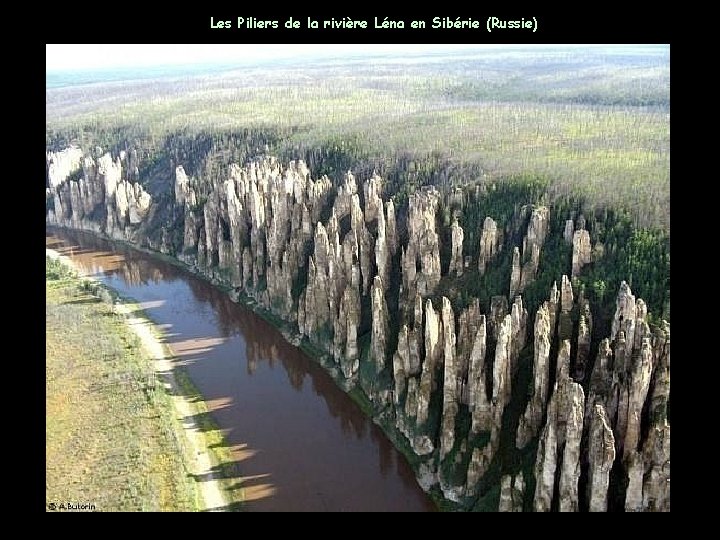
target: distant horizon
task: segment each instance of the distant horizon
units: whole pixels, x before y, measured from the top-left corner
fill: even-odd
[[[616,49],[631,47],[670,47],[666,44],[541,44],[536,45],[518,44],[324,44],[234,44],[228,45],[208,44],[154,45],[130,44],[46,44],[46,73],[55,73],[85,71],[99,71],[190,66],[255,63],[272,60],[289,60],[306,58],[329,59],[336,57],[346,57],[396,54],[405,55],[460,52],[505,49],[528,50],[548,48],[603,48]]]

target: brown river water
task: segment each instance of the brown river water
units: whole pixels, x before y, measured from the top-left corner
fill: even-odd
[[[416,483],[413,472],[402,455],[392,445],[382,432],[334,382],[329,375],[303,352],[286,341],[274,327],[243,306],[232,302],[227,295],[189,272],[128,247],[108,242],[85,233],[56,230],[46,230],[46,246],[71,258],[79,266],[125,296],[131,296],[165,332],[168,344],[208,403],[211,416],[232,446],[239,486],[244,487],[249,511],[434,511],[434,504]]]

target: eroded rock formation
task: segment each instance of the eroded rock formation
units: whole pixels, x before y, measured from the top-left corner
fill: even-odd
[[[484,221],[480,237],[478,264],[480,275],[484,274],[488,265],[492,262],[499,250],[500,246],[500,239],[497,224],[489,215]]]
[[[550,319],[548,301],[538,311],[535,319],[534,342],[533,381],[532,393],[524,414],[520,419],[517,435],[516,446],[521,449],[525,447],[531,439],[537,435],[540,429],[546,401],[549,383],[550,326]]]
[[[417,189],[399,209],[383,192],[383,179],[375,173],[362,184],[362,194],[351,171],[335,184],[327,177],[313,179],[304,161],[292,161],[285,167],[272,157],[229,166],[217,179],[200,178],[189,163],[175,165],[168,193],[155,202],[139,176],[139,153],[130,149],[121,156],[70,148],[47,156],[48,172],[46,193],[47,223],[102,233],[176,256],[194,271],[232,289],[232,299],[247,298],[280,319],[293,340],[310,342],[327,368],[346,389],[358,385],[370,400],[376,420],[406,439],[419,461],[417,476],[425,490],[439,486],[446,498],[468,505],[489,491],[483,475],[502,462],[502,443],[524,451],[537,440],[534,492],[525,494],[530,476],[500,469],[500,511],[522,511],[524,497],[535,510],[604,511],[619,489],[609,471],[616,465],[626,489],[625,508],[632,511],[669,511],[670,445],[670,346],[669,323],[651,327],[645,301],[635,298],[626,282],[621,283],[609,337],[601,335],[606,321],[593,321],[593,309],[583,295],[582,279],[571,281],[591,259],[590,240],[582,216],[559,231],[573,248],[571,277],[561,275],[531,319],[526,301],[536,310],[540,255],[550,228],[548,207],[523,206],[509,221],[498,223],[487,215],[479,232],[469,228],[462,189],[441,195],[435,188]],[[462,250],[466,250],[483,276],[501,259],[506,266],[499,286],[478,299],[454,288],[456,277],[473,278]],[[524,408],[512,438],[500,435],[511,401]],[[440,249],[449,259],[448,275],[441,277]],[[163,219],[161,234],[149,235],[149,223]],[[579,497],[578,486],[586,486],[588,497]],[[533,324],[532,341],[526,344],[529,324]],[[597,348],[594,364],[589,353]]]
[[[458,224],[457,217],[453,222],[451,229],[451,239],[452,243],[451,248],[451,254],[449,270],[449,274],[454,274],[458,276],[462,276],[464,263],[463,254],[463,245],[464,235],[462,227]]]
[[[56,188],[65,182],[70,175],[80,169],[83,157],[83,150],[76,146],[70,146],[62,150],[55,152],[47,152],[46,158],[48,187],[52,189]]]
[[[372,289],[372,324],[371,347],[371,357],[375,365],[377,374],[385,368],[386,346],[388,326],[388,317],[387,306],[385,302],[383,286],[381,278],[377,275],[374,279]]]
[[[579,275],[583,266],[591,262],[591,255],[592,251],[589,233],[585,230],[578,230],[574,232],[572,239],[572,260],[571,277],[575,277]]]
[[[559,511],[578,511],[578,482],[580,471],[579,454],[584,418],[584,393],[581,386],[566,376],[561,376],[555,386],[552,397],[548,407],[547,420],[540,439],[535,470],[536,486],[533,503],[535,511],[549,511],[551,507],[555,483],[555,475],[560,456],[562,456],[559,484]]]
[[[498,511],[503,512],[522,512],[523,506],[523,500],[525,485],[522,471],[516,476],[505,475],[501,478],[501,491]]]
[[[407,225],[409,238],[407,247],[403,249],[401,258],[402,276],[402,285],[408,307],[417,293],[424,297],[433,293],[441,277],[439,246],[439,237],[435,229],[436,213],[439,197],[437,191],[433,188],[416,191],[409,200],[408,221]]]
[[[443,347],[444,373],[443,402],[440,454],[442,460],[452,448],[455,441],[455,419],[458,409],[456,358],[456,340],[454,314],[449,299],[443,296],[442,301]]]
[[[607,495],[610,471],[615,459],[615,443],[612,431],[608,421],[605,409],[602,404],[595,404],[590,422],[589,447],[588,451],[589,469],[588,491],[589,505],[589,512],[605,512],[607,508]]]
[[[139,183],[122,179],[123,164],[119,155],[114,160],[109,153],[103,154],[96,163],[90,156],[84,157],[78,148],[71,147],[63,151],[48,154],[48,181],[53,202],[53,207],[47,218],[48,224],[105,233],[114,238],[131,241],[135,239],[140,224],[149,213],[152,202],[152,198]],[[76,180],[69,177],[79,171],[82,166],[83,176]]]

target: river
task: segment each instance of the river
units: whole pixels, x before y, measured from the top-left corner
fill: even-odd
[[[134,299],[163,330],[179,366],[183,366],[207,402],[213,420],[222,429],[230,445],[247,502],[246,508],[251,511],[432,511],[436,507],[418,485],[410,466],[384,435],[318,364],[285,340],[278,330],[243,306],[232,302],[226,294],[185,270],[128,247],[103,240],[89,234],[55,229],[46,231],[46,245],[71,258],[77,265],[109,286]]]

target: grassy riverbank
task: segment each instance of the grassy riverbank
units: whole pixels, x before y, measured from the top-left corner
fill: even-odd
[[[205,405],[185,377],[176,373],[170,382],[167,375],[158,375],[157,354],[152,354],[136,328],[130,328],[128,316],[112,306],[113,293],[99,284],[80,279],[62,262],[46,259],[46,503],[62,510],[62,505],[81,505],[78,509],[105,511],[187,511],[207,509],[236,509],[242,497],[242,489],[226,490],[226,484],[238,485],[239,474],[229,475],[224,464],[230,457],[221,434],[214,426],[196,424],[194,419],[207,417]],[[143,314],[129,304],[122,309],[132,313],[132,322],[144,321]],[[157,335],[155,353],[163,347]]]

